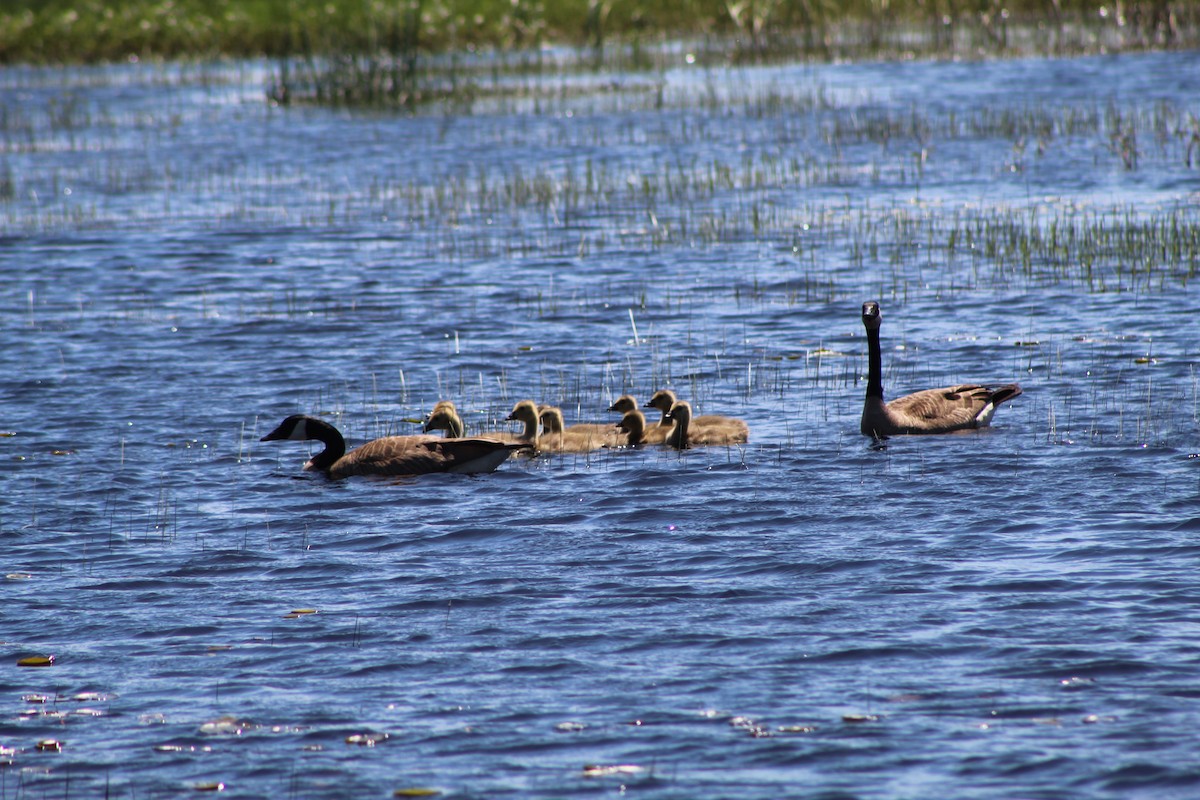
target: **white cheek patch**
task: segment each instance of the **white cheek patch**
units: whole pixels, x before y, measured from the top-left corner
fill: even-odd
[[[994,405],[989,401],[976,417],[976,424],[980,427],[986,427],[990,426],[991,421],[996,409]]]
[[[291,440],[304,440],[308,439],[305,420],[300,420],[290,433],[288,438]]]

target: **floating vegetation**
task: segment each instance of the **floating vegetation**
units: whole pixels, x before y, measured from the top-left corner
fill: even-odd
[[[239,736],[246,732],[258,728],[255,724],[241,720],[234,716],[224,715],[216,719],[202,724],[199,729],[201,734],[231,736]]]
[[[373,747],[391,738],[387,733],[370,732],[348,735],[345,739],[345,743],[347,744],[365,747]]]
[[[166,753],[175,753],[194,752],[207,753],[212,752],[211,746],[182,745],[178,744],[159,744],[152,747],[155,752]]]
[[[590,764],[583,767],[582,774],[586,777],[601,777],[637,775],[646,772],[645,768],[637,765],[627,764],[602,765],[596,764]]]
[[[204,792],[221,792],[225,790],[226,786],[225,782],[217,782],[207,781],[194,784],[192,788],[197,791]]]
[[[17,667],[48,667],[56,664],[56,656],[52,655],[36,655],[22,658],[17,661]]]
[[[558,732],[569,733],[579,732],[586,729],[586,724],[577,722],[563,722],[555,725],[554,729]]]

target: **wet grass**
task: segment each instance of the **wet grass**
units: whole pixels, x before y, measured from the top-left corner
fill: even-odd
[[[1160,291],[1194,281],[1200,256],[1200,213],[1189,203],[1153,208],[1042,198],[953,202],[954,184],[1021,182],[1086,158],[1096,174],[1189,170],[1200,155],[1200,121],[1196,111],[1170,102],[1110,101],[1052,106],[880,109],[872,97],[841,98],[816,83],[781,90],[777,85],[741,87],[712,78],[695,92],[609,92],[610,107],[641,114],[636,124],[606,125],[603,105],[569,125],[552,124],[523,135],[514,127],[513,146],[587,152],[574,160],[493,162],[453,168],[435,181],[375,172],[348,194],[340,184],[324,186],[321,176],[305,175],[307,204],[291,207],[303,225],[334,227],[380,217],[403,220],[422,231],[415,244],[427,258],[448,262],[495,257],[564,256],[587,261],[605,257],[615,246],[664,250],[765,244],[790,266],[789,280],[737,279],[712,291],[731,290],[737,303],[800,303],[835,297],[873,264],[886,265],[879,289],[903,298],[910,283],[933,283],[944,292],[1070,284],[1091,292]],[[278,195],[295,179],[284,169],[223,173],[121,154],[96,157],[123,135],[143,142],[147,152],[159,147],[163,128],[181,124],[178,112],[117,117],[71,89],[47,104],[8,106],[0,119],[0,232],[100,227],[125,217],[111,202],[130,195],[163,196],[166,206],[137,209],[147,222],[176,216],[166,185],[195,185],[207,195],[238,198],[221,216],[241,224],[270,218]],[[572,117],[572,104],[561,97],[534,108],[519,103],[474,113],[552,121]],[[696,109],[729,123],[730,148],[693,152],[687,142],[703,137]],[[546,286],[517,298],[517,305],[538,316],[555,311]],[[943,166],[941,153],[963,147],[977,163],[966,171],[952,160]],[[46,159],[59,165],[40,173],[12,168],[16,159]],[[633,163],[617,155],[656,145],[654,157]],[[469,238],[457,234],[465,225],[479,232]],[[765,123],[773,135],[758,139]],[[88,158],[58,160],[72,152]]]
[[[435,53],[536,48],[548,43],[585,47],[597,54],[649,42],[699,36],[720,41],[710,49],[727,57],[759,59],[779,55],[840,59],[891,54],[1067,53],[1194,44],[1198,4],[1189,0],[1148,0],[1116,6],[1093,0],[1048,3],[1022,0],[1001,6],[948,0],[938,2],[861,0],[845,3],[728,2],[724,0],[678,0],[650,5],[612,0],[575,0],[558,3],[499,0],[406,0],[399,2],[348,0],[106,0],[10,0],[0,11],[0,62],[71,63],[136,59],[278,56],[383,55],[404,59]]]

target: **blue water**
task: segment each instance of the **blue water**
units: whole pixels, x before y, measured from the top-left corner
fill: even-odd
[[[0,308],[0,574],[0,798],[179,797],[221,784],[231,797],[387,797],[408,788],[463,798],[602,796],[661,798],[1194,798],[1199,792],[1200,411],[1194,269],[1180,256],[1143,274],[1117,249],[1096,261],[1105,286],[1081,278],[1077,264],[1021,266],[1013,254],[941,246],[954,221],[1051,218],[1098,225],[1175,219],[1194,232],[1197,171],[1185,167],[1186,123],[1166,134],[1149,130],[1156,108],[1196,115],[1194,52],[1070,60],[700,69],[613,78],[616,90],[399,114],[268,106],[269,64],[2,70],[0,74]],[[325,414],[352,442],[410,431],[438,398],[455,399],[472,431],[508,428],[503,416],[522,397],[561,404],[569,421],[603,421],[615,396],[666,387],[708,412],[746,418],[752,439],[745,447],[595,453],[508,461],[494,475],[330,482],[301,472],[306,445],[257,440],[290,412]],[[889,395],[964,380],[1021,383],[1025,391],[984,432],[870,444],[857,433],[866,357],[858,306],[868,298],[884,305],[884,383]],[[1120,113],[1135,126],[1140,160],[1127,169],[1107,128],[1048,135],[1018,160],[1011,137],[950,132],[981,109],[1029,113],[1031,108]],[[830,136],[916,110],[932,127],[921,137]],[[52,667],[17,667],[19,658],[54,654]]]

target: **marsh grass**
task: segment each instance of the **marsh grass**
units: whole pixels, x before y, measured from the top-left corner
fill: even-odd
[[[354,175],[299,164],[220,169],[162,157],[158,132],[180,124],[174,107],[121,116],[88,104],[85,92],[69,92],[48,107],[12,106],[0,120],[8,198],[0,204],[0,231],[18,234],[191,223],[179,200],[154,202],[198,187],[216,206],[197,204],[213,231],[297,226],[308,241],[336,242],[334,259],[354,250],[337,248],[366,231],[403,253],[384,260],[379,273],[409,270],[403,289],[382,289],[368,301],[293,282],[284,263],[251,292],[197,290],[182,302],[134,288],[114,289],[71,305],[48,306],[30,290],[26,318],[35,331],[68,314],[104,316],[128,324],[308,319],[387,324],[419,318],[435,301],[471,314],[499,299],[514,319],[511,346],[502,352],[480,345],[457,319],[436,334],[441,369],[434,374],[406,365],[333,383],[298,405],[349,421],[348,439],[415,431],[411,422],[444,396],[461,403],[470,430],[515,429],[502,419],[524,395],[563,406],[579,421],[608,421],[603,409],[619,394],[672,386],[704,412],[734,413],[743,408],[787,409],[780,431],[852,416],[861,394],[862,341],[780,341],[744,325],[714,321],[713,310],[752,318],[757,311],[842,303],[869,295],[891,300],[1030,292],[1152,295],[1191,287],[1200,259],[1200,210],[1187,202],[1044,197],[1031,190],[982,196],[976,185],[1004,188],[1006,175],[1033,176],[1057,155],[1119,185],[1127,174],[1159,176],[1194,167],[1200,135],[1195,108],[1135,98],[1040,106],[888,108],[869,92],[846,97],[821,85],[741,84],[737,72],[715,72],[685,89],[640,73],[626,89],[571,76],[542,78],[499,69],[494,85],[516,88],[445,109],[447,124],[503,121],[516,151],[534,157],[455,162],[442,170],[374,169]],[[1196,393],[1158,392],[1154,364],[1136,364],[1137,352],[1122,373],[1049,399],[1026,398],[1049,438],[1112,439],[1166,439],[1181,432],[1169,398],[1196,407]],[[1048,345],[1002,347],[1007,374],[1063,377],[1063,362],[1079,364],[1078,344],[1049,340]],[[615,344],[582,360],[544,345],[542,325],[601,325]],[[921,349],[888,364],[888,383],[915,388],[947,381]],[[558,270],[597,269],[618,261],[645,265],[640,275],[569,282],[555,278]],[[498,257],[516,265],[536,289],[508,288],[482,276]],[[953,176],[942,154],[957,144],[973,154],[965,175]],[[363,129],[391,115],[337,111]],[[718,134],[722,145],[690,150],[689,143]],[[637,120],[613,125],[604,115],[615,108]],[[136,131],[132,148],[113,146],[130,126]],[[319,114],[324,111],[265,109],[265,115]],[[1012,340],[1047,339],[1032,326]],[[178,527],[162,513],[149,529]],[[489,145],[468,130],[465,146]],[[706,258],[701,279],[687,265]],[[279,195],[293,193],[283,217]],[[713,118],[737,123],[711,129]],[[428,104],[412,115],[435,114]]]
[[[612,2],[509,2],[505,0],[221,0],[176,0],[166,4],[149,0],[11,0],[0,12],[0,62],[65,62],[120,61],[128,59],[279,56],[384,53],[396,55],[534,48],[550,43],[583,47],[597,61],[614,52],[630,51],[626,58],[647,58],[640,43],[700,36],[717,41],[708,48],[726,58],[759,60],[779,55],[840,59],[901,53],[911,56],[992,53],[1070,53],[1185,45],[1194,41],[1197,6],[1186,0],[1123,3],[1115,7],[1093,0],[1046,4],[1023,0],[999,6],[946,0],[932,5],[914,0],[803,4],[778,2],[730,3],[725,0],[678,0],[650,5]]]

